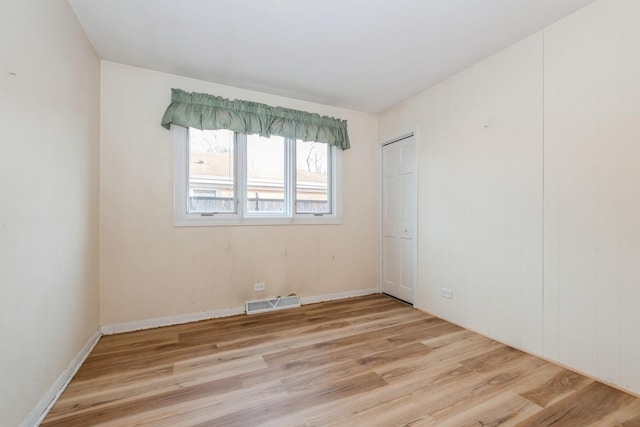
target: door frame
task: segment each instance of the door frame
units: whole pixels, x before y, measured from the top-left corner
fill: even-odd
[[[400,141],[410,137],[414,137],[414,147],[415,151],[414,164],[414,183],[416,206],[414,214],[416,219],[415,228],[415,233],[413,241],[413,251],[415,255],[414,267],[412,272],[414,285],[412,306],[417,309],[417,298],[419,285],[418,280],[418,261],[419,257],[418,250],[418,240],[420,223],[419,218],[419,206],[418,193],[419,195],[418,164],[419,151],[418,126],[392,138],[387,138],[380,140],[377,147],[378,175],[378,211],[379,215],[378,228],[378,240],[379,244],[378,263],[379,270],[378,275],[378,293],[382,293],[383,285],[383,258],[384,254],[383,243],[384,238],[383,233],[383,225],[384,221],[383,214],[383,205],[384,201],[383,196],[384,185],[383,160],[383,147]]]

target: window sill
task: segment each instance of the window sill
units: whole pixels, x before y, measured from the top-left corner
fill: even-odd
[[[185,216],[174,220],[174,226],[178,227],[219,226],[263,226],[286,225],[338,225],[342,223],[341,219],[335,216],[309,217],[283,218],[266,217],[264,218],[231,218],[204,216],[194,216]]]

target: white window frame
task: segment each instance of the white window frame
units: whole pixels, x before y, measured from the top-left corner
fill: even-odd
[[[188,128],[172,124],[174,171],[173,196],[174,226],[222,226],[245,225],[280,225],[303,224],[341,224],[341,207],[342,203],[341,192],[341,150],[332,146],[330,150],[330,201],[331,213],[319,214],[302,214],[296,213],[295,201],[296,181],[296,174],[294,162],[286,162],[285,178],[290,184],[284,200],[288,211],[284,214],[257,214],[249,213],[244,205],[246,190],[246,144],[236,143],[234,154],[235,169],[234,176],[235,200],[236,208],[234,213],[187,213],[189,164],[188,153]],[[284,153],[295,158],[295,144],[287,144],[286,152],[293,149],[294,153]],[[238,139],[246,137],[239,134]]]

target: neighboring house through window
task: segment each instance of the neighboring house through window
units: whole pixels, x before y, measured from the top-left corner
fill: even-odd
[[[228,130],[201,130],[173,125],[175,173],[174,198],[174,221],[176,225],[293,224],[299,223],[328,224],[339,223],[339,149],[326,143],[297,140],[278,136],[264,137],[241,134]]]

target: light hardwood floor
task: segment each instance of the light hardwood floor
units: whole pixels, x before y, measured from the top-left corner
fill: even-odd
[[[298,309],[251,316],[239,316],[103,337],[44,421],[42,426],[252,426],[373,425],[460,426],[640,426],[640,399],[421,312],[388,297],[378,295],[304,306]]]

